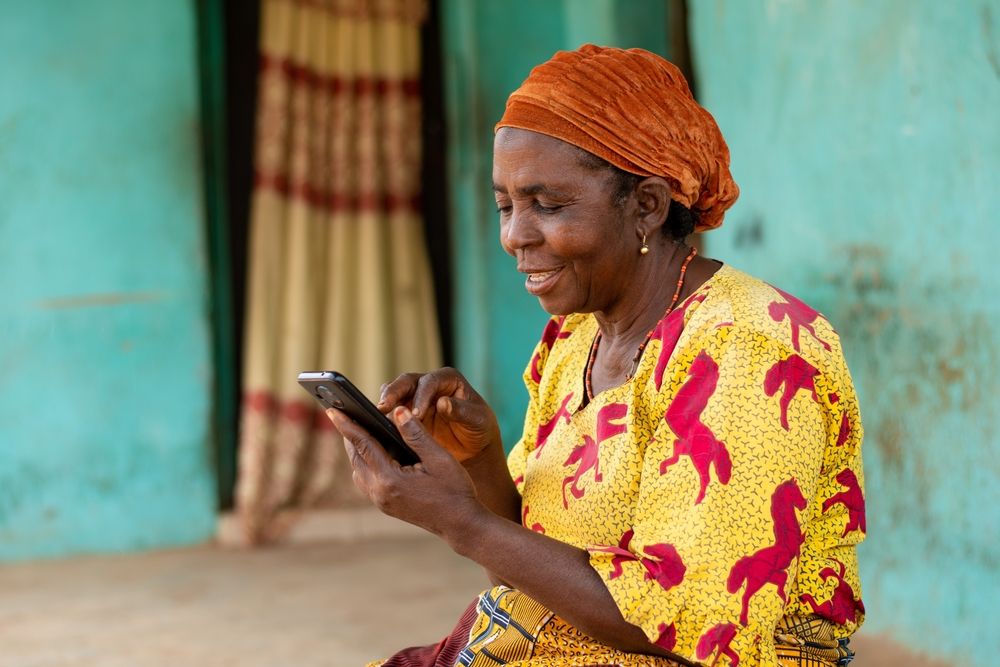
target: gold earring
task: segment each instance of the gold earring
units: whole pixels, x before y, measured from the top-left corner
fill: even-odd
[[[646,242],[646,234],[643,234],[642,241],[642,245],[640,249],[640,254],[645,255],[649,253],[649,248]]]

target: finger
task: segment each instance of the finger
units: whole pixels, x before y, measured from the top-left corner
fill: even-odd
[[[336,429],[340,433],[348,459],[355,474],[355,481],[357,481],[357,472],[366,472],[367,464],[356,445],[354,439],[358,434],[356,430],[351,428],[352,422],[349,417],[337,409],[330,408],[325,411]]]
[[[415,373],[404,373],[392,381],[383,385],[380,394],[379,399],[376,405],[383,413],[387,413],[397,406],[404,404],[409,403],[417,386],[421,374]]]
[[[367,470],[364,463],[353,444],[349,439],[341,438],[350,464],[352,468],[352,480],[356,487],[366,496],[371,497],[370,488],[368,481]]]
[[[441,397],[437,400],[437,411],[447,417],[450,421],[459,422],[475,429],[485,430],[487,423],[487,415],[482,405],[466,400],[454,397]]]
[[[453,395],[458,398],[472,401],[477,399],[482,400],[480,396],[465,377],[457,369],[449,368],[448,370],[452,373],[456,383],[457,388]]]
[[[373,475],[383,476],[399,466],[371,434],[341,411],[331,408],[327,412],[337,429],[346,441],[350,442],[355,454],[351,459],[352,468],[369,477]],[[351,451],[347,450],[350,458]]]
[[[439,457],[443,454],[450,457],[441,446],[436,442],[416,416],[405,407],[399,407],[393,413],[393,417],[404,440],[413,450],[421,460],[425,464]]]
[[[436,404],[438,397],[453,395],[460,391],[463,379],[454,369],[446,367],[422,376],[413,397],[412,406],[413,412],[419,417],[426,415],[432,405]]]

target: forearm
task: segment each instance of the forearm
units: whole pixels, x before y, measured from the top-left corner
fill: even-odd
[[[474,482],[478,497],[481,503],[498,516],[518,524],[521,522],[521,497],[509,474],[502,446],[497,442],[475,457],[465,462],[464,467]]]
[[[522,591],[550,609],[581,631],[599,641],[619,650],[680,658],[672,655],[650,643],[641,629],[625,620],[597,572],[590,566],[588,552],[534,532],[493,515],[482,512],[474,518],[463,521],[461,529],[449,532],[455,537],[445,537],[456,552],[478,563],[513,587]]]
[[[474,459],[465,462],[465,468],[475,484],[478,500],[497,517],[519,524],[521,520],[521,497],[509,474],[501,445],[489,448]],[[499,574],[484,566],[487,575],[492,585],[512,585],[505,579]]]

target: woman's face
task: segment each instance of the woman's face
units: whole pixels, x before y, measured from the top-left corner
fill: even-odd
[[[527,274],[525,288],[538,298],[545,311],[555,315],[610,310],[627,291],[631,283],[639,246],[634,225],[627,224],[625,210],[613,201],[614,179],[610,170],[593,168],[582,163],[583,151],[563,141],[534,132],[512,128],[502,128],[496,135],[494,145],[493,179],[495,195],[500,217],[500,239],[505,251],[517,259],[517,270]]]

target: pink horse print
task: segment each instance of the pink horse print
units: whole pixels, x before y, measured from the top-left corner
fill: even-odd
[[[686,571],[686,567],[679,553],[673,545],[668,543],[657,543],[643,548],[643,552],[651,558],[641,558],[640,561],[647,571],[645,580],[655,580],[665,591],[682,583]]]
[[[569,337],[571,332],[564,332],[560,329],[566,317],[557,317],[549,320],[544,329],[540,343],[547,351],[551,351],[557,339],[564,339]],[[531,377],[536,384],[541,382],[541,378],[540,364],[541,360],[541,349],[538,349],[532,358],[530,366]]]
[[[785,588],[788,567],[799,555],[804,539],[795,510],[805,510],[807,503],[795,479],[791,478],[777,486],[772,495],[771,510],[775,543],[740,559],[732,568],[727,581],[727,588],[730,593],[735,593],[745,584],[740,621],[745,627],[748,623],[748,605],[751,597],[768,584],[774,585],[781,600],[787,602]]]
[[[718,364],[703,350],[695,359],[688,372],[689,378],[680,389],[665,413],[665,420],[677,438],[673,444],[673,455],[661,462],[659,470],[661,475],[666,473],[667,469],[678,462],[681,456],[688,456],[699,476],[700,488],[695,504],[700,504],[704,499],[710,479],[710,467],[714,465],[717,478],[721,484],[728,484],[731,475],[732,463],[725,443],[717,439],[709,427],[702,422],[701,417],[711,396],[715,393],[719,376]]]
[[[522,512],[522,525],[530,528],[530,530],[543,534],[545,534],[545,529],[540,523],[536,522],[532,523],[529,527],[528,518],[528,514],[530,510],[530,505],[524,505]]]
[[[731,623],[721,623],[712,627],[701,636],[696,647],[696,657],[701,661],[705,660],[715,653],[715,657],[708,665],[714,667],[724,655],[729,658],[730,667],[738,667],[740,660],[739,655],[731,648],[731,644],[737,633],[739,627]]]
[[[573,392],[570,392],[563,400],[558,410],[552,416],[549,420],[539,425],[536,436],[535,457],[540,458],[542,450],[547,442],[548,438],[558,425],[558,421],[562,419],[568,424],[571,418],[571,414],[568,408],[569,403],[573,397]]]
[[[849,440],[851,433],[851,427],[849,415],[846,410],[842,415],[840,427],[836,444],[837,448],[843,446]]]
[[[638,558],[630,551],[630,544],[635,532],[631,529],[623,534],[616,547],[594,547],[590,550],[615,554],[612,560],[612,571],[608,578],[615,579],[623,574],[623,563],[629,561],[634,561]]]
[[[649,545],[643,548],[643,552],[649,558],[637,556],[631,549],[631,541],[634,535],[634,530],[629,530],[624,533],[616,547],[591,547],[590,550],[614,554],[612,561],[613,570],[608,578],[613,580],[624,573],[623,564],[627,562],[639,561],[646,571],[644,580],[656,580],[665,591],[682,583],[686,571],[686,567],[678,551],[671,543],[658,543]]]
[[[769,304],[768,311],[773,320],[780,323],[787,317],[790,324],[792,345],[796,351],[801,352],[800,345],[800,329],[804,329],[828,351],[832,348],[826,341],[819,338],[812,325],[822,317],[817,311],[795,297],[779,289],[772,286],[787,302],[774,301]]]
[[[837,474],[836,481],[847,488],[824,501],[822,508],[825,514],[833,505],[842,504],[848,512],[848,520],[842,536],[846,536],[850,532],[857,529],[866,534],[865,499],[856,475],[852,469],[846,468]]]
[[[788,414],[788,409],[791,402],[799,390],[805,390],[810,392],[814,401],[820,402],[815,387],[814,380],[819,374],[819,370],[814,367],[801,357],[797,355],[792,355],[786,359],[777,362],[767,371],[764,382],[764,390],[767,396],[774,396],[780,387],[784,387],[780,400],[781,412],[781,424],[785,430],[789,431]]]
[[[668,651],[673,649],[676,645],[676,628],[674,623],[667,624],[662,622],[658,624],[658,637],[654,643],[656,645]]]
[[[663,375],[681,334],[684,328],[687,309],[697,303],[702,303],[708,295],[704,293],[700,293],[693,296],[680,307],[658,323],[654,330],[650,340],[661,340],[661,348],[654,371],[654,378],[656,389],[661,390]]]
[[[825,580],[832,578],[836,580],[836,586],[830,600],[818,603],[811,594],[801,594],[800,599],[810,605],[816,615],[826,618],[837,624],[843,624],[856,621],[859,613],[863,614],[865,610],[863,602],[856,597],[852,587],[844,579],[846,568],[844,564],[838,560],[830,558],[838,566],[838,570],[828,567],[820,571],[820,576]]]
[[[578,463],[576,472],[566,477],[563,482],[563,500],[564,508],[568,508],[568,500],[566,494],[567,486],[575,498],[579,499],[583,497],[585,490],[578,486],[585,472],[593,470],[595,483],[601,482],[603,477],[599,469],[599,448],[604,441],[627,430],[626,423],[615,423],[625,418],[628,410],[627,404],[615,403],[610,403],[600,409],[597,416],[596,440],[584,434],[584,443],[574,448],[564,463],[564,468]]]

